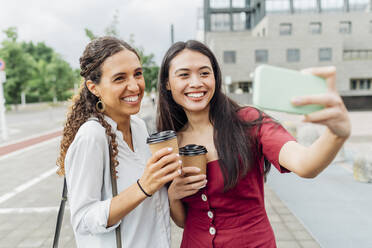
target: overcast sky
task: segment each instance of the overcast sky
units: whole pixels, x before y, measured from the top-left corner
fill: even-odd
[[[84,32],[84,28],[89,28],[97,35],[102,35],[105,28],[111,23],[116,10],[119,12],[119,29],[120,35],[124,40],[129,38],[130,34],[134,34],[136,44],[144,47],[146,52],[155,54],[155,60],[159,64],[165,52],[170,45],[170,24],[173,23],[175,27],[175,40],[186,40],[196,38],[197,22],[197,9],[202,6],[202,0],[86,0],[0,0],[0,31],[14,25],[18,30],[19,40],[36,42],[43,41],[57,51],[75,68],[79,67],[78,60],[85,46],[89,41]],[[0,41],[6,36],[1,32]]]

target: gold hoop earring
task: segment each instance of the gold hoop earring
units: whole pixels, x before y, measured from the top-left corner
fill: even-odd
[[[104,102],[101,102],[103,101],[99,98],[98,102],[96,103],[96,107],[95,105],[97,111],[101,113],[103,113],[105,110],[105,106]]]

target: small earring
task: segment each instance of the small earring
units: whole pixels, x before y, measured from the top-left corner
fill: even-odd
[[[104,102],[101,102],[103,101],[99,98],[98,102],[96,103],[96,107],[95,105],[97,111],[101,113],[103,113],[105,110],[105,106]]]

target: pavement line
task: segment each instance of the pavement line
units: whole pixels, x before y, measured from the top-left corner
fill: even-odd
[[[58,130],[50,133],[39,136],[32,138],[16,143],[10,145],[2,146],[0,148],[0,156],[8,154],[26,147],[28,147],[41,142],[57,137],[62,135],[62,130]]]
[[[17,143],[25,142],[25,141],[36,138],[42,136],[48,135],[49,134],[54,133],[58,131],[62,131],[63,129],[62,130],[59,126],[58,128],[51,129],[44,132],[37,133],[23,138],[21,138],[7,142],[1,141],[4,143],[0,143],[0,147],[3,147],[16,144]]]
[[[353,174],[354,173],[352,168],[351,168],[344,164],[340,164],[341,166],[342,167],[349,172]]]
[[[10,192],[5,194],[4,195],[0,197],[0,204],[1,204],[15,196],[20,193],[28,189],[32,186],[46,178],[50,176],[51,175],[56,173],[56,168],[54,168],[50,170],[27,182],[17,187]]]
[[[0,208],[0,214],[25,214],[40,213],[44,213],[55,212],[59,210],[59,207],[35,207],[33,208]],[[67,205],[65,209],[69,209]]]
[[[45,145],[47,145],[56,141],[61,138],[60,137],[59,135],[58,137],[52,138],[48,140],[44,141],[41,141],[41,142],[15,151],[7,154],[5,155],[0,156],[0,161],[7,159],[7,158],[15,156],[27,151],[31,150],[35,148],[41,147]]]

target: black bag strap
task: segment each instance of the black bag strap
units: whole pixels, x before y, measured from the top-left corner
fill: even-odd
[[[66,178],[64,178],[64,183],[63,188],[61,201],[57,219],[57,221],[54,238],[53,243],[53,248],[58,248],[58,243],[60,235],[60,232],[62,224],[64,212],[65,206],[67,199],[67,189]]]
[[[114,197],[118,194],[117,189],[116,170],[115,166],[112,160],[111,161],[112,155],[112,147],[110,141],[109,142],[109,150],[110,166],[110,170],[112,190],[113,197]],[[116,240],[117,248],[122,248],[121,231],[121,224],[117,226],[115,230],[116,236]]]
[[[53,248],[58,248],[58,244],[60,235],[60,232],[63,220],[65,206],[67,199],[67,187],[66,178],[64,178],[64,182],[62,194],[62,197],[58,214],[55,232],[53,243]],[[117,183],[116,179],[115,166],[112,160],[111,161],[112,149],[111,143],[109,143],[110,166],[110,168],[111,181],[113,197],[114,197],[118,194],[117,191]],[[122,248],[121,233],[121,223],[115,230],[117,248]]]

